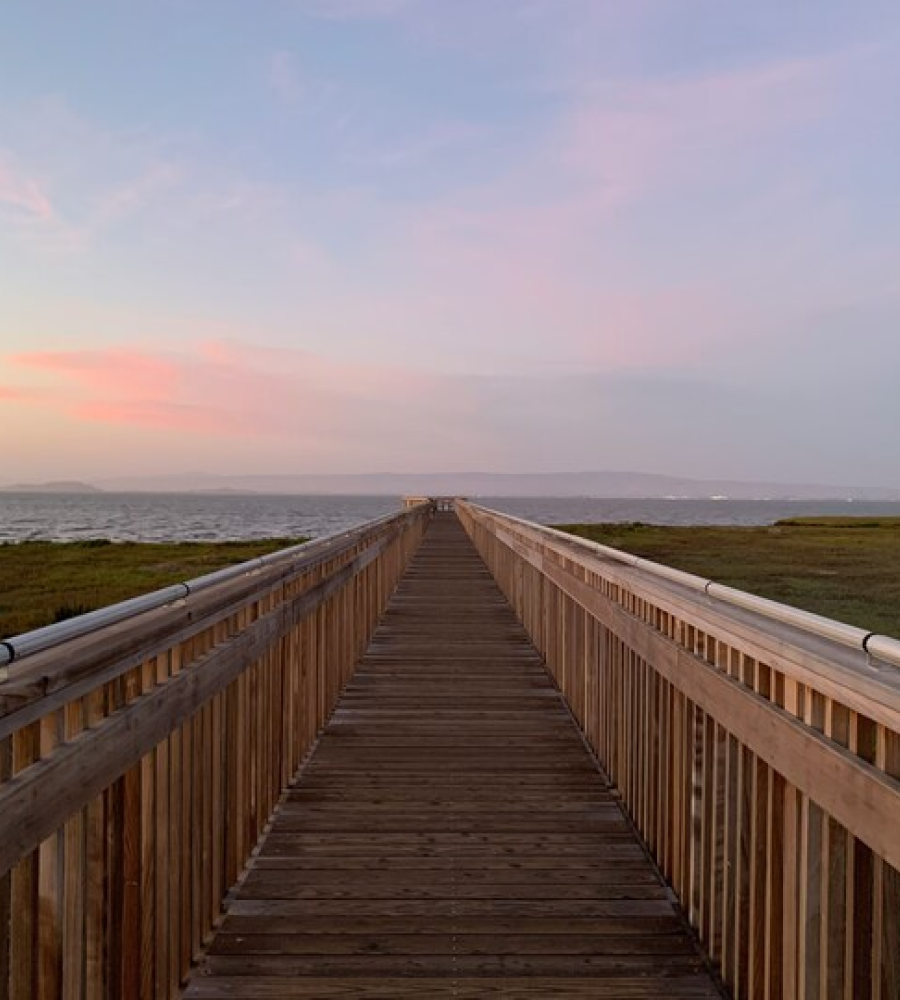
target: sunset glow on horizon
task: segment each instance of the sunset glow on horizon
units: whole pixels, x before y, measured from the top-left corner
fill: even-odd
[[[893,4],[725,5],[709,0],[279,0],[255,6],[234,0],[78,5],[11,0],[0,50],[0,482],[193,472],[251,473],[635,470],[690,476],[900,486],[900,390],[900,130],[900,10]]]

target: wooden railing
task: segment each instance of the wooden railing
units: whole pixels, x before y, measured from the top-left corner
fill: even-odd
[[[464,525],[530,633],[638,829],[677,894],[690,921],[735,998],[898,1000],[900,987],[900,669],[818,634],[843,629],[803,629],[802,615],[784,614],[793,624],[694,591],[678,582],[678,573],[647,572],[610,558],[572,537],[462,502],[456,506]],[[872,646],[894,655],[897,643],[882,639]]]
[[[0,689],[0,881],[0,999],[175,998],[192,961],[220,916],[223,899],[240,875],[282,793],[316,739],[407,562],[420,541],[433,508],[427,504],[347,533],[259,561],[217,583],[170,603],[9,662]],[[46,645],[24,637],[21,650]]]

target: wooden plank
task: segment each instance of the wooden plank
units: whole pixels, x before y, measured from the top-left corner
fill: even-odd
[[[279,977],[218,976],[193,981],[185,994],[187,1000],[344,1000],[423,1000],[483,1000],[496,997],[505,1000],[538,1000],[556,998],[572,1000],[703,1000],[720,996],[704,975],[688,974],[670,976],[664,984],[647,982],[642,978],[617,977],[606,980],[573,976],[489,976],[442,978],[423,976],[378,979],[338,976],[324,978],[316,976],[291,979]]]

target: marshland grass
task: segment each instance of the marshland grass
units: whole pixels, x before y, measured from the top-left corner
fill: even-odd
[[[690,527],[637,524],[582,524],[557,526],[562,530],[753,593],[876,632],[900,637],[900,517],[840,517],[797,517],[761,527]]]
[[[102,539],[62,543],[40,541],[0,544],[0,637],[7,637],[61,620],[296,544],[304,539],[273,538],[252,541],[161,543],[112,542]]]
[[[769,598],[877,632],[900,637],[900,517],[799,517],[760,527],[661,526],[638,523],[559,525],[566,531]],[[37,541],[0,545],[0,637],[7,637],[293,545],[303,539],[275,538],[255,541],[186,543],[113,543],[102,539],[67,543]]]

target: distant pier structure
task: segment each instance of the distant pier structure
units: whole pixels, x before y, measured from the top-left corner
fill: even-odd
[[[442,496],[440,497],[418,496],[411,495],[403,497],[404,507],[407,509],[416,507],[424,504],[428,504],[432,505],[435,512],[448,513],[455,511],[457,501],[461,501],[465,499],[461,497]]]

